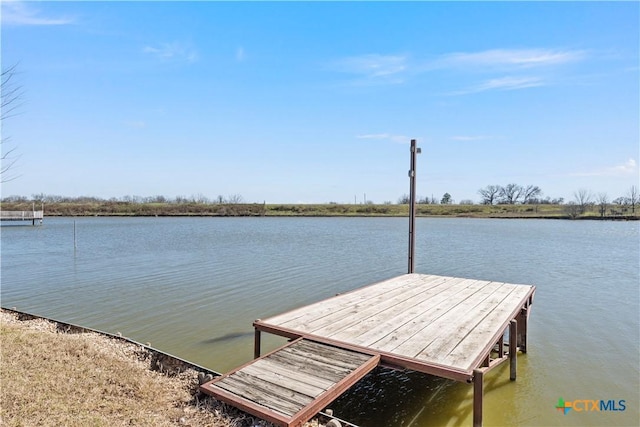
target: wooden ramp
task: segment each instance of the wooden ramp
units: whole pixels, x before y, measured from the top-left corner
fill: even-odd
[[[256,416],[280,426],[299,426],[310,419],[378,365],[381,356],[349,350],[307,339],[300,338],[201,386],[202,391]]]

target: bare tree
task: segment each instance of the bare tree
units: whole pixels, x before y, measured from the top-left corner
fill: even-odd
[[[501,187],[498,185],[489,185],[477,191],[482,196],[481,204],[489,205],[493,205],[497,200],[498,196],[501,191]]]
[[[609,204],[608,197],[606,193],[599,193],[597,197],[597,199],[598,209],[601,217],[604,217]]]
[[[1,94],[0,115],[0,120],[3,124],[6,119],[12,117],[17,114],[18,109],[21,105],[21,101],[23,94],[22,87],[16,84],[15,77],[17,64],[1,71],[0,90]],[[18,177],[16,176],[9,176],[7,173],[15,164],[18,158],[15,154],[15,147],[7,149],[6,145],[10,142],[10,138],[3,136],[0,142],[2,149],[0,159],[1,164],[0,169],[0,183],[9,181]]]
[[[526,204],[531,203],[535,200],[541,195],[542,195],[542,190],[537,186],[531,185],[527,185],[523,190],[522,195],[523,193],[523,204]]]
[[[227,199],[227,203],[232,204],[238,204],[243,203],[243,197],[239,194],[231,194],[233,195],[229,195]]]
[[[512,183],[513,184],[508,184],[504,187],[502,187],[499,195],[500,199],[500,203],[509,204],[516,204],[522,195],[524,190],[522,186]]]
[[[629,203],[631,206],[632,210],[632,214],[636,215],[635,214],[635,206],[638,204],[639,200],[638,187],[634,185],[632,185],[627,194],[627,198]]]
[[[564,209],[571,219],[573,219],[577,218],[580,214],[581,207],[575,202],[571,201],[564,205]]]
[[[583,189],[574,192],[575,203],[579,206],[580,214],[584,214],[586,211],[588,206],[592,203],[593,195],[590,190]]]
[[[409,195],[405,194],[402,195],[402,196],[398,198],[397,204],[409,204],[410,200],[410,199]]]

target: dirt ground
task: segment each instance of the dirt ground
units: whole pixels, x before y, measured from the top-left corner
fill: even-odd
[[[5,426],[177,426],[266,427],[270,424],[198,392],[198,372],[192,369],[173,375],[168,375],[152,369],[153,355],[145,347],[92,332],[72,333],[61,332],[56,323],[42,319],[20,320],[13,312],[2,310],[0,314],[0,425]],[[318,420],[314,420],[306,426],[319,426]]]

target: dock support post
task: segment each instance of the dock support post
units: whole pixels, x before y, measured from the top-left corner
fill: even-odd
[[[472,372],[474,373],[473,380],[474,387],[473,394],[473,427],[481,427],[483,423],[483,377],[484,373],[481,369],[477,369]]]
[[[515,319],[510,321],[509,342],[509,348],[510,370],[510,380],[516,380],[517,362],[517,333],[518,331],[517,322]]]
[[[260,357],[261,353],[261,331],[256,328],[254,334],[254,359],[256,359]]]
[[[521,311],[517,318],[518,326],[518,337],[517,344],[520,349],[521,353],[526,353],[527,349],[527,327],[529,311],[527,307],[523,307]]]

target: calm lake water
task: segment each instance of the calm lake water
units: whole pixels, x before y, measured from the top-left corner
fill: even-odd
[[[401,218],[76,218],[46,218],[42,227],[3,225],[1,232],[1,304],[28,312],[123,335],[222,373],[253,358],[253,321],[406,272],[408,219]],[[640,255],[639,222],[458,219],[417,218],[416,272],[537,285],[537,291],[531,314],[528,353],[518,357],[518,380],[510,382],[507,363],[485,377],[485,425],[526,426],[562,426],[639,425],[640,373]],[[472,425],[472,386],[418,374],[379,369],[332,405],[337,415],[365,427]],[[626,411],[561,413],[554,408],[561,396],[565,400],[625,400]],[[274,337],[263,344],[263,351],[277,347],[283,340]],[[76,224],[76,249],[74,245],[74,220]]]

